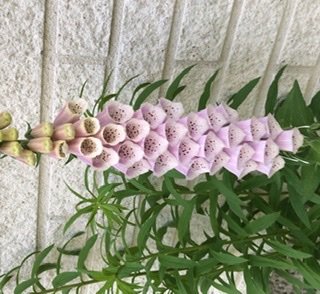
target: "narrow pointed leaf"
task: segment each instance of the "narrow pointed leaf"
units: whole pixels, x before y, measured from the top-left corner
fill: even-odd
[[[52,284],[55,287],[53,288],[58,288],[64,285],[80,276],[80,273],[78,272],[63,272],[58,275],[53,279]]]
[[[77,264],[77,268],[80,270],[82,269],[86,269],[85,264],[85,262],[90,252],[90,251],[94,245],[97,239],[98,235],[94,235],[88,239],[85,245],[81,250],[79,256]]]
[[[270,240],[266,242],[272,247],[272,248],[276,250],[276,252],[280,253],[286,256],[299,259],[308,258],[312,256],[311,254],[298,250],[294,249],[290,246],[279,242],[274,240]]]
[[[51,245],[40,252],[36,255],[35,260],[33,264],[31,276],[34,277],[36,277],[38,275],[39,269],[43,261],[50,252],[52,249],[54,245]]]
[[[207,103],[210,97],[211,92],[211,88],[212,84],[216,78],[218,74],[219,70],[217,70],[209,79],[206,83],[204,89],[204,90],[200,97],[198,105],[198,110],[202,110],[202,109],[206,108]]]
[[[252,234],[258,233],[268,228],[276,222],[280,215],[280,213],[279,212],[275,212],[267,215],[265,215],[248,223],[245,227],[245,230],[248,232]]]

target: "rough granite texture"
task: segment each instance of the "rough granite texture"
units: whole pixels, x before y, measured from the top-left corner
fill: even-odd
[[[211,102],[224,100],[251,79],[265,74],[267,67],[271,72],[271,78],[283,64],[289,64],[278,90],[281,95],[287,93],[294,80],[298,78],[303,92],[314,93],[320,88],[320,80],[314,77],[320,72],[319,45],[320,6],[318,0],[243,0],[211,1],[181,0],[148,1],[140,0],[80,0],[57,0],[53,1],[37,0],[0,0],[0,108],[14,112],[15,123],[24,133],[26,120],[35,125],[40,116],[52,117],[64,100],[76,97],[84,81],[89,80],[83,96],[93,103],[99,94],[104,76],[113,69],[112,89],[116,89],[134,75],[141,74],[123,92],[120,99],[128,102],[133,89],[141,82],[164,78],[163,73],[170,73],[166,78],[170,79],[184,68],[194,63],[198,64],[183,82],[190,86],[176,99],[183,102],[187,111],[194,110],[206,80],[220,67],[220,73],[214,84]],[[60,242],[64,239],[61,228],[63,223],[72,213],[77,199],[68,192],[64,184],[65,179],[72,187],[77,187],[82,178],[83,164],[75,161],[68,166],[48,160],[42,164],[42,172],[5,159],[0,161],[0,274],[17,264],[22,257],[34,250],[37,244],[43,246],[54,241]],[[203,232],[208,225],[201,216],[195,215],[192,222],[191,232],[200,242],[204,237]],[[260,85],[251,95],[241,111],[247,115],[262,98]],[[167,243],[171,244],[176,237],[173,231],[167,233]],[[170,219],[169,214],[163,213],[160,221],[164,223]],[[94,293],[96,289],[88,287],[81,293]],[[243,280],[240,274],[237,279],[244,292]],[[73,230],[84,228],[81,220]],[[97,259],[92,255],[91,264],[96,265]],[[159,96],[157,90],[151,98],[155,99]],[[136,236],[127,236],[135,243]],[[293,289],[281,286],[288,293]],[[38,210],[38,200],[44,205]],[[274,293],[284,293],[284,290],[274,290]],[[37,227],[37,218],[43,221]],[[82,184],[77,190],[82,191]],[[183,11],[176,11],[177,7]]]

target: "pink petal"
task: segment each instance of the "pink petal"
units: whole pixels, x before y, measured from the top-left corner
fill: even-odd
[[[141,108],[141,112],[143,116],[143,117],[150,125],[152,130],[158,127],[161,123],[163,123],[166,118],[166,114],[164,110],[158,106],[155,106],[149,103],[144,103]]]
[[[244,166],[248,161],[252,159],[253,155],[255,154],[255,150],[248,144],[244,143],[241,147],[239,155],[238,163],[239,167],[244,167]]]
[[[264,174],[266,174],[269,178],[275,173],[284,167],[285,163],[285,162],[281,156],[277,156],[270,162],[266,164],[259,164],[257,170]]]
[[[99,138],[100,138],[104,145],[108,145],[113,146],[117,145],[122,142],[126,139],[126,133],[124,127],[121,125],[116,124],[112,123],[108,123],[105,127],[102,128],[97,136]]]
[[[216,155],[215,159],[213,161],[212,168],[211,166],[210,174],[213,175],[215,174],[219,171],[229,162],[230,158],[230,156],[224,152],[222,150],[220,153]]]
[[[168,141],[163,137],[159,135],[155,132],[151,131],[144,141],[144,148],[145,156],[150,159],[155,159],[163,153],[167,149],[168,145]]]
[[[126,133],[128,138],[134,142],[138,142],[145,138],[149,133],[150,131],[150,125],[144,120],[133,118],[129,120],[126,125]]]
[[[143,149],[138,145],[130,141],[126,141],[120,145],[118,149],[118,154],[120,158],[120,163],[128,167],[133,165],[135,163],[142,159],[144,155]]]
[[[226,147],[222,140],[220,140],[216,134],[214,132],[210,131],[207,135],[205,135],[201,138],[200,139],[198,143],[200,144],[202,152],[201,151],[201,156],[205,157],[207,160],[212,161],[215,157],[216,155],[222,151],[224,147]]]
[[[102,153],[103,149],[102,143],[99,139],[92,137],[86,137],[84,138],[77,138],[69,142],[68,143],[70,153],[74,154],[78,156],[90,158],[93,158],[97,156]]]
[[[100,124],[98,119],[97,118],[89,117],[87,118],[81,119],[74,123],[73,125],[75,129],[76,135],[78,137],[83,137],[95,135],[99,130],[100,128]]]
[[[274,139],[283,131],[279,124],[276,120],[272,114],[268,114],[268,116],[260,118],[259,117],[259,121],[263,123],[267,129],[267,136],[269,136],[273,139]]]
[[[257,162],[253,161],[254,160],[250,160],[245,163],[244,168],[241,173],[239,177],[239,178],[243,178],[244,177],[248,174],[252,172],[257,170],[258,165]]]
[[[251,130],[251,123],[252,125],[251,119],[246,120],[240,121],[239,121],[234,124],[241,129],[245,134],[244,141],[253,141],[253,138]]]
[[[296,127],[294,129],[283,131],[279,134],[275,140],[275,141],[281,150],[293,152],[295,154],[298,150],[303,144],[304,137],[303,136]]]
[[[191,163],[187,174],[187,179],[190,180],[191,180],[197,177],[202,174],[206,173],[210,171],[210,167],[209,164],[204,158],[198,157],[199,158],[194,158]]]
[[[182,103],[178,102],[173,102],[169,100],[164,98],[160,98],[159,100],[159,104],[166,114],[168,119],[178,120],[183,114],[184,113],[184,109]]]
[[[128,169],[127,168],[126,175],[129,179],[134,178],[149,171],[150,170],[150,166],[147,160],[143,159],[141,159],[141,160],[135,163],[130,167]]]
[[[182,124],[181,123],[170,120],[165,124],[165,134],[168,141],[170,145],[176,145],[180,143],[183,138],[184,138],[188,131],[188,129]]]
[[[220,128],[221,128],[229,123],[228,119],[227,119],[223,113],[217,110],[217,107],[212,106],[214,105],[209,105],[207,108],[207,113],[208,119],[212,128],[216,131],[220,130]]]
[[[278,156],[279,152],[279,148],[277,144],[271,139],[270,138],[266,141],[265,156],[265,162],[268,162],[272,160],[277,156]]]
[[[115,150],[111,148],[108,148],[104,147],[102,153],[94,158],[92,160],[92,166],[97,169],[101,170],[105,170],[116,165],[119,161],[119,156]]]
[[[218,106],[217,105],[217,110],[224,114],[224,115],[227,119],[229,122],[233,122],[237,120],[238,120],[239,116],[237,111],[229,106],[223,102]]]
[[[119,123],[124,123],[130,119],[131,119],[134,113],[133,109],[130,105],[126,105],[121,103],[117,101],[109,101],[106,105],[105,107],[106,113],[110,119],[114,122]]]
[[[87,109],[88,104],[87,103],[84,99],[76,99],[78,100],[71,101],[65,104],[64,106],[56,117],[54,121],[54,125],[55,127],[62,124],[68,123],[72,123],[78,120],[80,117]]]
[[[158,157],[155,162],[153,170],[154,170],[154,175],[158,176],[159,177],[163,175],[169,171],[173,169],[178,166],[178,161],[176,157],[168,151],[166,151]]]
[[[298,152],[299,148],[303,145],[304,139],[304,137],[297,128],[294,128],[293,131],[294,131],[293,134],[293,152],[294,154]]]
[[[250,146],[254,149],[255,152],[253,156],[252,157],[253,160],[260,163],[264,163],[265,159],[265,153],[267,142],[266,140],[260,140],[262,141],[258,141],[250,142]]]
[[[241,173],[243,172],[244,168],[240,168],[236,165],[232,163],[234,162],[228,162],[224,167],[233,174],[237,176],[237,178],[240,178]]]
[[[192,113],[188,115],[187,122],[188,131],[190,136],[191,137],[195,140],[198,140],[209,128],[209,124],[208,126],[207,120],[201,117],[197,114],[196,113]]]
[[[267,132],[266,126],[255,117],[254,117],[252,118],[251,119],[251,131],[253,139],[254,140],[259,140],[263,137],[266,136]]]
[[[187,137],[185,137],[181,142],[178,148],[178,157],[181,163],[184,164],[188,163],[192,158],[198,155],[200,148],[199,144],[198,144],[191,139]]]

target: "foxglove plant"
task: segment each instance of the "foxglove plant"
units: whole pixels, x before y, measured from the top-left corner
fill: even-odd
[[[209,293],[213,288],[228,293],[242,293],[237,284],[239,272],[244,277],[247,293],[271,293],[270,276],[277,274],[290,282],[296,291],[308,291],[313,294],[320,286],[319,238],[320,172],[319,93],[314,96],[310,105],[306,105],[297,81],[285,99],[280,101],[277,96],[278,82],[284,68],[279,71],[270,87],[263,117],[240,118],[237,109],[257,83],[258,79],[251,81],[225,103],[207,105],[216,73],[209,79],[199,100],[198,110],[185,115],[182,103],[173,100],[186,87],[179,84],[192,67],[188,67],[170,85],[164,97],[159,98],[156,104],[146,103],[146,98],[166,80],[138,85],[128,106],[118,101],[121,92],[106,94],[106,84],[92,111],[87,110],[87,102],[81,98],[66,103],[52,123],[44,122],[28,130],[24,139],[19,139],[17,130],[11,126],[11,115],[6,112],[0,113],[0,153],[30,165],[36,165],[41,153],[57,159],[77,158],[86,164],[85,179],[86,191],[83,195],[68,186],[71,192],[80,199],[76,212],[65,225],[64,231],[68,230],[78,218],[87,216],[88,240],[79,248],[71,248],[70,241],[81,237],[82,233],[78,233],[57,250],[58,257],[55,261],[47,255],[54,250],[52,245],[37,254],[28,278],[21,280],[20,269],[25,262],[0,278],[0,293],[14,275],[17,284],[13,293],[65,293],[95,284],[99,285],[98,293],[174,293]],[[90,251],[99,239],[102,267],[93,269],[86,263]],[[62,257],[68,255],[76,258],[76,265],[68,264],[66,269]],[[207,219],[208,226],[194,226],[194,219]],[[48,286],[42,278],[48,271],[55,272],[46,278],[52,281]],[[130,242],[126,236],[135,231],[135,242]],[[168,238],[173,230],[176,237],[169,243]],[[96,177],[97,172],[102,174],[102,184]],[[297,279],[291,272],[299,273],[302,279]],[[301,111],[296,116],[296,106]],[[143,283],[136,278],[143,276]],[[203,238],[198,239],[203,230]]]

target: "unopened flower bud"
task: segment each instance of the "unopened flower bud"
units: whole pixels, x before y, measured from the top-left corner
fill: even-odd
[[[30,166],[35,166],[36,164],[36,154],[30,150],[23,149],[20,154],[16,159]]]
[[[94,135],[98,132],[100,128],[100,124],[98,119],[96,118],[89,117],[76,121],[73,125],[75,128],[76,136],[79,137],[85,137]]]
[[[18,130],[15,128],[6,128],[8,129],[4,129],[0,131],[2,135],[2,141],[17,141],[17,140],[19,136]]]
[[[61,140],[57,140],[59,141],[53,141],[53,148],[49,155],[50,156],[57,159],[61,159],[65,158],[68,153],[69,148],[66,142],[67,141]]]
[[[31,136],[35,138],[44,137],[51,137],[53,133],[53,124],[48,122],[43,122],[31,130]]]
[[[53,140],[61,140],[70,141],[74,139],[75,137],[75,129],[72,123],[67,123],[66,124],[60,125],[54,129],[53,135],[52,136]]]
[[[8,112],[0,112],[0,129],[6,128],[7,126],[11,124],[12,120],[12,117],[10,113]]]
[[[39,138],[30,139],[27,145],[29,149],[35,152],[37,152],[45,154],[49,153],[52,151],[53,145],[52,140],[48,137],[43,137]]]
[[[13,142],[4,142],[0,144],[0,152],[6,155],[10,156],[15,157],[19,156],[22,150],[22,148],[19,142],[15,141]]]

